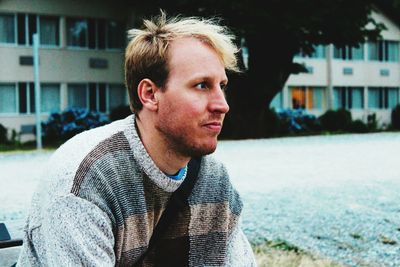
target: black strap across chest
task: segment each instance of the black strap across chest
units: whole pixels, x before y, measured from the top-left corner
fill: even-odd
[[[168,202],[166,208],[160,218],[159,221],[154,229],[151,237],[149,243],[147,250],[141,256],[136,263],[136,265],[140,265],[147,255],[152,250],[166,230],[172,220],[182,209],[188,205],[188,199],[197,180],[201,162],[201,158],[192,158],[189,162],[186,177],[182,183],[177,190],[173,193]]]

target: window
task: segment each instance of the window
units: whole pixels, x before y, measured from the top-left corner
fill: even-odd
[[[86,19],[79,19],[67,18],[66,22],[67,30],[67,45],[73,47],[88,47],[88,23]]]
[[[114,21],[109,21],[107,24],[107,48],[112,49],[120,49],[124,47],[124,39],[125,33],[122,24],[118,22]]]
[[[46,45],[59,45],[59,17],[40,16],[31,14],[19,13],[16,15],[10,15],[0,14],[0,43],[11,43],[21,45],[33,45],[33,34],[39,32],[40,38],[40,43]]]
[[[335,59],[352,60],[363,60],[364,58],[364,49],[363,44],[359,44],[359,46],[357,47],[352,47],[348,46],[338,47],[335,46],[334,51],[334,57]]]
[[[56,112],[60,111],[60,88],[59,84],[42,84],[41,87],[41,112]]]
[[[325,46],[323,45],[314,45],[313,48],[314,48],[314,52],[309,55],[308,55],[303,51],[299,52],[296,56],[296,57],[307,58],[325,58],[326,56],[325,50]]]
[[[306,97],[305,93],[306,89],[303,87],[297,87],[299,88],[294,87],[293,89],[292,87],[292,108],[295,109],[305,109],[306,105]]]
[[[77,47],[83,47],[91,49],[120,49],[124,47],[124,40],[125,34],[123,24],[119,22],[110,20],[110,21],[103,19],[83,19],[67,18],[67,42],[68,46]]]
[[[69,84],[68,87],[68,106],[70,107],[74,107],[87,108],[88,106],[88,94],[87,85],[85,84]]]
[[[68,107],[78,107],[87,108],[93,111],[108,113],[116,107],[127,104],[127,92],[124,85],[116,84],[112,84],[108,85],[104,83],[89,83],[88,85],[84,84],[68,84]]]
[[[17,98],[16,93],[16,89],[15,84],[0,84],[0,113],[15,113],[17,112],[16,105]]]
[[[106,85],[103,83],[97,83],[99,84],[94,83],[90,83],[89,86],[89,109],[94,111],[105,112],[107,111],[106,101]]]
[[[325,106],[324,88],[319,87],[315,87],[313,88],[309,88],[308,93],[308,109],[323,109]]]
[[[26,114],[35,113],[35,92],[34,83],[32,82],[19,82],[18,85],[19,106],[19,113],[22,114]]]
[[[59,17],[40,16],[39,20],[40,34],[40,44],[45,45],[58,46],[59,44]]]
[[[32,114],[36,112],[35,107],[35,88],[33,82],[19,82],[17,88],[15,84],[0,84],[0,113],[11,113],[28,114]],[[59,84],[42,84],[41,87],[41,112],[51,112],[60,110],[60,95]]]
[[[363,93],[363,87],[334,87],[333,90],[333,108],[336,109],[362,109],[364,100]]]
[[[32,34],[37,33],[38,23],[38,19],[37,21],[38,16],[31,14],[24,14],[21,13],[17,14],[17,30],[18,44],[21,45],[32,45],[33,43],[33,38]]]
[[[15,19],[14,15],[4,14],[0,14],[0,43],[15,43]]]
[[[371,60],[375,60],[385,62],[395,62],[399,61],[399,42],[395,41],[390,41],[385,40],[381,41],[375,42],[370,42],[368,43],[369,53],[369,59]]]
[[[368,90],[368,107],[370,108],[385,109],[391,109],[395,107],[399,102],[399,97],[398,92],[399,94],[399,90],[398,88],[386,87],[369,87]]]
[[[122,105],[126,105],[127,103],[127,90],[126,90],[124,85],[119,85],[113,84],[115,85],[109,85],[109,111],[111,111],[117,107]]]
[[[35,15],[29,14],[28,16],[27,14],[28,24],[28,35],[29,45],[33,45],[33,34],[36,33],[37,33],[37,16]]]
[[[115,108],[121,105],[126,105],[127,101],[126,99],[127,92],[124,86],[122,85],[111,84],[107,86],[103,83],[91,83],[89,85],[90,107],[91,110],[97,111],[105,113],[109,113],[111,111]]]
[[[325,100],[325,88],[321,87],[293,87],[291,88],[292,100],[292,108],[295,109],[321,109],[325,108],[326,105]]]

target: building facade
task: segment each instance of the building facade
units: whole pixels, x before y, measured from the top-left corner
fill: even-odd
[[[69,107],[83,107],[96,111],[108,113],[114,108],[128,103],[127,94],[124,84],[123,61],[127,26],[132,17],[133,12],[117,1],[39,0],[1,0],[0,5],[0,123],[8,129],[14,129],[18,132],[23,133],[22,139],[33,139],[32,127],[35,123],[35,109],[32,34],[37,33],[40,41],[39,54],[39,64],[41,95],[41,116],[44,121],[51,112],[62,111]]]
[[[309,72],[290,76],[283,89],[274,99],[270,105],[276,109],[286,108],[293,109],[304,109],[318,117],[330,109],[345,108],[351,112],[353,119],[360,119],[366,122],[369,115],[375,114],[379,127],[386,127],[390,122],[391,110],[399,103],[400,83],[400,29],[395,23],[379,11],[375,11],[372,15],[376,21],[384,23],[387,29],[382,32],[382,40],[375,42],[366,42],[357,47],[316,46],[315,52],[310,56],[300,54],[295,57],[295,62],[304,64]]]

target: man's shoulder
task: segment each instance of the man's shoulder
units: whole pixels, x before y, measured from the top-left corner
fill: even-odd
[[[113,140],[117,134],[123,135],[123,133],[126,128],[129,121],[129,117],[125,119],[113,122],[109,124],[103,126],[88,130],[78,134],[66,142],[56,150],[51,159],[54,163],[61,162],[65,163],[64,159],[68,159],[68,162],[77,164],[81,162],[87,155],[97,147],[107,140]]]
[[[227,169],[224,164],[211,155],[203,156],[197,182],[192,196],[190,200],[191,204],[208,203],[229,203],[230,210],[235,214],[240,214],[242,209],[242,202],[238,192],[231,183]]]
[[[126,120],[117,121],[110,124],[86,131],[79,134],[69,140],[57,149],[53,154],[46,165],[42,179],[44,183],[56,184],[64,186],[63,191],[68,192],[72,186],[73,179],[78,171],[82,167],[89,157],[94,158],[107,154],[108,150],[112,149],[116,150],[119,147],[123,145],[127,147],[126,143],[120,141],[124,138],[124,130],[127,118]]]
[[[201,166],[205,171],[217,171],[226,172],[226,169],[223,163],[217,159],[212,155],[207,155],[202,157]]]

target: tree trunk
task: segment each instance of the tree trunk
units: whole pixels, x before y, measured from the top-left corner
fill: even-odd
[[[249,70],[245,73],[239,74],[235,74],[230,77],[230,84],[227,97],[231,108],[226,120],[226,128],[224,132],[224,137],[237,138],[258,138],[266,136],[266,126],[268,129],[268,123],[266,113],[269,112],[269,105],[276,94],[281,91],[289,76],[292,70],[294,53],[289,41],[282,38],[277,34],[273,40],[263,41],[259,35],[248,35],[246,39],[249,52]]]

